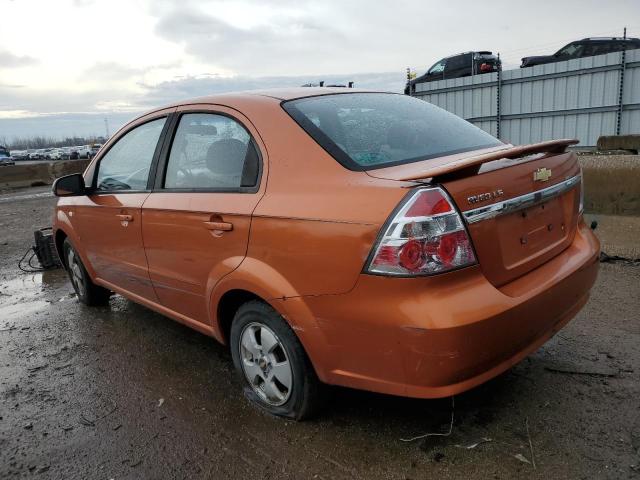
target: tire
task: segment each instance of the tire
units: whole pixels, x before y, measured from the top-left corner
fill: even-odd
[[[272,415],[300,420],[309,418],[318,412],[324,402],[326,387],[320,382],[310,361],[296,335],[283,318],[270,306],[260,301],[251,301],[242,305],[235,314],[231,327],[230,338],[230,347],[234,365],[245,386],[245,395],[251,402]]]
[[[67,238],[63,244],[64,260],[64,264],[72,284],[79,300],[87,306],[95,306],[107,304],[111,295],[110,291],[93,283],[84,266],[79,255]]]

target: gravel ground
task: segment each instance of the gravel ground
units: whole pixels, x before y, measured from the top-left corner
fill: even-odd
[[[91,309],[78,304],[63,271],[28,274],[18,272],[16,262],[32,239],[32,229],[49,224],[53,199],[39,194],[47,189],[29,189],[0,197],[0,478],[159,478],[336,479],[519,478],[562,479],[566,478],[611,479],[640,478],[640,326],[640,267],[621,263],[603,264],[589,303],[577,318],[541,349],[507,373],[478,388],[454,398],[452,433],[403,443],[400,439],[430,432],[446,433],[451,426],[452,400],[418,401],[335,388],[325,414],[316,420],[298,423],[269,417],[246,404],[227,351],[212,340],[116,295],[107,308]],[[635,243],[640,230],[628,236]]]

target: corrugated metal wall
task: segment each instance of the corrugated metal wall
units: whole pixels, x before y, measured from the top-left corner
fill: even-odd
[[[485,130],[513,144],[523,144],[558,138],[579,138],[581,146],[595,146],[600,135],[615,135],[617,128],[621,78],[623,79],[622,112],[620,119],[620,134],[640,133],[640,50],[630,50],[625,53],[625,66],[623,75],[621,52],[536,66],[528,68],[503,71],[499,80],[497,73],[417,84],[415,96],[439,106],[468,120]]]

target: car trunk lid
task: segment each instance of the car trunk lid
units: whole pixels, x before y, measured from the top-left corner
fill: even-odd
[[[499,287],[531,271],[557,255],[571,244],[577,227],[580,196],[580,168],[575,154],[564,150],[576,141],[562,140],[524,146],[503,148],[446,158],[369,171],[372,176],[403,181],[409,180],[441,184],[446,189],[464,218],[482,271],[490,282]]]

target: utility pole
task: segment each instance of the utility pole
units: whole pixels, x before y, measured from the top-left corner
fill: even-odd
[[[502,77],[502,70],[501,66],[498,68],[497,75],[496,102],[496,137],[500,140],[501,130],[501,99]],[[500,52],[499,51],[497,55],[498,59],[498,64],[501,65]]]
[[[619,80],[618,105],[616,120],[616,126],[615,135],[621,135],[622,118],[623,104],[624,84],[626,65],[626,47],[627,29],[628,28],[624,27],[623,36],[623,49],[621,53]]]
[[[109,130],[108,120],[106,116],[104,118],[105,129],[106,135],[105,139],[108,140],[110,135]]]

